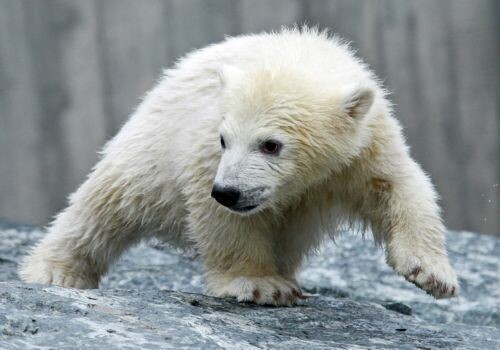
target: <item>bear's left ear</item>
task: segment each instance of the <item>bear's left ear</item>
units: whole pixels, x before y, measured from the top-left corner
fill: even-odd
[[[353,118],[357,119],[361,118],[366,115],[373,104],[375,92],[374,89],[368,86],[361,85],[357,85],[348,88],[344,90],[342,101],[342,107],[347,114]]]
[[[231,65],[225,65],[218,70],[218,74],[221,86],[226,87],[232,83],[233,83],[242,79],[243,77],[243,71],[240,69]]]

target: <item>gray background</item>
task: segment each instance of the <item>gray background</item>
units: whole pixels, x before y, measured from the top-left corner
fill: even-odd
[[[65,203],[66,197],[84,178],[98,158],[97,151],[120,127],[148,89],[152,87],[163,68],[188,51],[223,39],[225,35],[254,32],[302,22],[328,27],[347,38],[386,83],[393,95],[397,116],[403,123],[413,155],[431,175],[441,195],[446,223],[450,228],[500,234],[499,196],[500,168],[498,81],[500,2],[495,0],[367,0],[363,1],[251,0],[176,0],[172,1],[134,0],[0,0],[0,217],[13,221],[44,225]]]

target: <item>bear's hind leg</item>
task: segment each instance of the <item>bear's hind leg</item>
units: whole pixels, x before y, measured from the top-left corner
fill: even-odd
[[[97,288],[102,275],[106,273],[110,265],[129,247],[141,239],[140,224],[144,217],[143,212],[145,205],[137,198],[132,198],[126,191],[127,185],[114,178],[103,178],[99,176],[100,172],[98,168],[81,187],[71,197],[70,205],[55,218],[44,238],[24,260],[19,268],[19,275],[23,281],[30,283],[52,284],[66,287],[85,288]]]

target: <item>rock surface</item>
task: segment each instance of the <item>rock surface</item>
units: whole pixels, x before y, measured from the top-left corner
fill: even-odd
[[[383,251],[374,247],[372,240],[346,235],[335,243],[326,242],[319,253],[310,257],[300,276],[302,286],[312,295],[300,306],[292,308],[262,307],[209,297],[203,294],[200,262],[167,248],[142,244],[126,254],[103,282],[100,290],[80,290],[22,284],[16,274],[16,265],[31,245],[43,235],[40,230],[32,228],[8,227],[4,225],[0,230],[0,281],[0,309],[0,349],[57,348],[68,349],[207,348],[285,348],[289,349],[320,348],[361,349],[365,348],[430,349],[436,348],[487,349],[500,349],[500,239],[463,232],[450,232],[447,237],[451,260],[459,275],[462,290],[459,298],[451,300],[435,300],[394,274],[384,263]]]

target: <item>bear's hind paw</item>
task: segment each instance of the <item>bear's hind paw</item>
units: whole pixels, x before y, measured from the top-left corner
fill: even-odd
[[[98,287],[98,282],[96,278],[93,278],[84,274],[79,274],[71,272],[64,268],[55,264],[43,261],[39,261],[35,262],[29,259],[20,267],[19,275],[24,282],[51,285],[55,285],[68,288],[87,289],[93,289]]]

